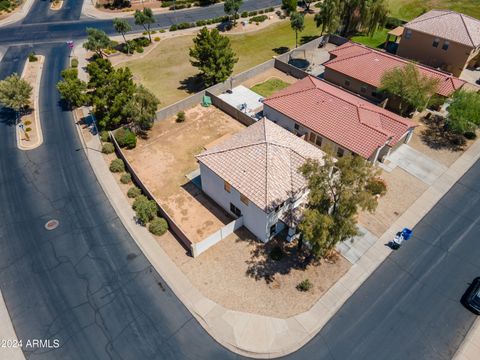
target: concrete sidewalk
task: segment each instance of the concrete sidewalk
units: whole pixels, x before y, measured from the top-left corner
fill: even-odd
[[[313,307],[308,311],[286,319],[276,318],[229,310],[205,297],[197,290],[157,243],[148,231],[134,222],[134,213],[107,166],[101,153],[95,150],[100,149],[100,142],[97,136],[85,144],[88,158],[100,183],[120,218],[147,258],[179,298],[213,338],[228,349],[242,355],[263,358],[279,357],[296,351],[314,337],[343,304],[363,283],[392,251],[384,245],[391,240],[397,231],[405,226],[413,227],[475,162],[480,156],[480,140],[473,145],[441,176],[416,201],[375,243],[364,252],[341,279],[325,293]]]
[[[453,359],[456,360],[476,360],[480,358],[480,319],[477,319],[471,328],[467,336],[461,346],[458,350]]]
[[[7,17],[1,20],[0,21],[0,27],[6,26],[13,23],[17,22],[23,19],[28,13],[34,2],[34,0],[26,0],[21,6],[21,8],[17,10]]]

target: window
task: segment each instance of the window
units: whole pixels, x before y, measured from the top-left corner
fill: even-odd
[[[345,80],[344,82],[345,86],[350,86],[350,80]]]
[[[412,31],[408,29],[407,29],[405,33],[405,39],[411,39],[412,35]]]
[[[249,199],[245,196],[242,194],[240,194],[240,199],[244,204],[248,206],[249,204]]]
[[[442,50],[446,50],[444,51],[448,50],[449,46],[449,41],[446,41],[443,43]]]
[[[322,143],[322,138],[319,136],[317,136],[315,143],[317,146],[321,147]]]
[[[270,229],[270,236],[271,236],[275,235],[276,231],[276,224],[275,224],[271,226]]]
[[[229,194],[231,191],[231,185],[226,181],[224,181],[224,190],[228,192]]]
[[[236,206],[231,203],[230,204],[230,210],[232,213],[238,217],[241,217],[242,215],[241,210],[236,207]]]
[[[316,137],[315,133],[311,132],[310,131],[309,140],[312,144],[313,143],[315,142],[315,137]]]
[[[344,149],[339,147],[337,150],[337,157],[343,157],[344,153]]]
[[[433,47],[437,48],[439,44],[439,39],[437,38],[435,38],[432,44]]]
[[[366,93],[367,89],[367,87],[365,86],[361,86],[360,89],[361,94],[362,93]]]
[[[295,123],[294,125],[294,129],[297,130],[301,129],[300,128],[299,124]]]

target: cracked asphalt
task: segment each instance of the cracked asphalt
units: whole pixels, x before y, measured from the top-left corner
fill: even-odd
[[[27,359],[228,359],[241,358],[217,344],[190,314],[148,262],[121,223],[98,183],[83,152],[70,113],[61,108],[55,87],[61,70],[67,66],[68,51],[64,43],[36,44],[8,46],[0,63],[0,79],[14,72],[20,73],[27,56],[32,50],[46,56],[45,72],[41,81],[40,109],[44,138],[43,146],[25,153],[16,148],[13,113],[0,108],[0,269],[0,284],[17,336],[21,339],[60,339],[59,349],[23,348]],[[458,303],[470,280],[480,275],[480,185],[480,165],[478,161],[472,168],[419,224],[414,230],[414,238],[389,257],[348,301],[313,340],[288,359],[450,359],[476,318]],[[0,43],[10,34],[9,44],[21,42],[25,32],[35,29],[34,24],[23,32],[6,33],[1,28]],[[43,227],[49,219],[59,219],[59,228],[47,232]],[[43,20],[32,15],[33,23]],[[44,9],[39,1],[34,9]],[[62,36],[69,36],[67,25]],[[65,17],[72,15],[66,6]]]

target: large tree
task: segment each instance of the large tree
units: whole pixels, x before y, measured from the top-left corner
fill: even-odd
[[[130,54],[130,48],[125,36],[126,33],[132,30],[132,29],[129,23],[124,19],[115,18],[113,21],[113,24],[116,31],[121,34],[124,40],[124,44],[125,44],[127,50],[127,54]]]
[[[193,40],[194,46],[190,49],[189,54],[191,58],[191,64],[199,69],[205,85],[210,86],[224,81],[232,74],[234,66],[238,61],[238,59],[231,47],[229,38],[221,35],[217,29],[213,29],[210,31],[204,26]]]
[[[289,15],[292,13],[296,12],[298,0],[282,0],[282,8],[285,12],[288,16]]]
[[[236,26],[236,20],[238,12],[240,8],[243,3],[243,0],[225,0],[224,5],[224,10],[227,15],[233,15],[233,26]]]
[[[82,46],[87,50],[95,52],[99,57],[103,57],[103,53],[102,50],[107,48],[111,46],[112,42],[108,36],[104,31],[98,29],[92,28],[87,28],[87,35],[88,33],[87,39]]]
[[[22,115],[22,112],[28,108],[30,104],[33,89],[31,85],[20,77],[15,73],[0,81],[0,104],[15,111],[17,114]]]
[[[290,20],[291,24],[291,28],[295,31],[296,47],[298,47],[298,32],[302,32],[304,30],[305,26],[304,19],[304,15],[300,13],[296,12],[295,12],[291,14],[291,18]]]
[[[135,133],[140,133],[152,128],[154,120],[156,116],[157,107],[159,103],[158,98],[142,85],[136,87],[133,97],[125,104],[124,111],[124,115],[129,126]]]
[[[57,88],[60,94],[61,98],[67,102],[71,107],[77,107],[85,105],[88,102],[87,85],[84,81],[81,81],[78,77],[78,73],[77,69],[71,68],[62,71],[62,80],[57,83]]]
[[[475,131],[480,125],[480,93],[468,91],[460,90],[453,95],[451,104],[447,108],[448,113],[447,118],[447,122],[451,130],[457,133],[464,133],[470,131]]]
[[[101,86],[106,83],[107,83],[111,73],[115,71],[111,63],[108,59],[98,58],[96,60],[89,63],[86,68],[87,72],[89,76],[88,89],[94,89]]]
[[[135,24],[143,26],[145,30],[148,34],[150,43],[152,42],[151,35],[151,24],[155,23],[155,18],[154,18],[152,10],[149,8],[145,8],[141,11],[136,9],[134,16],[135,20]]]
[[[337,243],[357,235],[358,231],[356,222],[357,214],[360,209],[373,212],[377,205],[377,198],[368,189],[369,185],[376,180],[378,170],[360,156],[345,156],[336,160],[330,155],[326,155],[323,165],[313,160],[309,160],[299,169],[308,182],[309,194],[307,207],[304,212],[303,218],[298,226],[303,235],[303,240],[307,241],[311,246],[312,255],[316,258],[328,256]]]
[[[316,17],[317,26],[322,26],[323,29],[330,29],[333,25],[338,24],[342,26],[342,35],[345,36],[358,30],[365,31],[368,35],[372,36],[378,28],[383,25],[386,20],[388,13],[388,6],[386,0],[324,0],[321,5],[320,12]]]
[[[426,108],[430,99],[434,96],[437,91],[439,82],[438,79],[421,74],[414,63],[409,63],[401,68],[395,68],[382,74],[380,90],[388,94],[396,96],[399,100],[399,111],[402,116],[413,110],[417,111],[421,111]]]

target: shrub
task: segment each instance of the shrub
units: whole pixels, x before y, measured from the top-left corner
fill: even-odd
[[[284,255],[283,251],[281,247],[277,245],[271,250],[269,255],[272,260],[278,261],[282,259]]]
[[[100,138],[102,142],[108,142],[110,139],[108,131],[103,130],[103,131],[100,132]]]
[[[135,133],[133,133],[130,129],[126,128],[119,128],[115,133],[115,138],[120,147],[126,147],[127,149],[131,149],[135,148],[137,139]]]
[[[160,33],[164,33],[167,31],[164,29],[159,30]]]
[[[241,17],[243,18],[247,18],[248,17],[248,13],[249,12],[245,11],[241,13]]]
[[[76,68],[78,67],[79,63],[78,59],[77,58],[73,58],[71,61],[71,67]]]
[[[148,35],[148,32],[147,31],[143,31],[142,34],[143,35]]]
[[[27,125],[31,125],[32,122],[29,120],[28,120],[24,122],[24,125],[29,126]]]
[[[29,63],[30,62],[36,62],[38,59],[35,52],[31,52],[28,56]]]
[[[168,224],[167,222],[164,218],[156,217],[150,222],[148,229],[152,234],[159,236],[163,235],[168,229]]]
[[[28,127],[24,130],[27,132],[33,131],[32,130],[32,128]]]
[[[306,292],[310,290],[313,286],[313,284],[307,279],[305,279],[296,286],[296,289],[299,291]]]
[[[257,23],[257,24],[266,20],[267,18],[268,20],[268,16],[264,15],[258,15],[260,16],[255,16],[251,18],[250,18],[249,22],[251,23],[253,22]]]
[[[140,195],[141,195],[141,190],[138,188],[134,186],[133,186],[128,190],[127,195],[130,198],[135,198]]]
[[[131,175],[128,173],[126,173],[121,176],[120,181],[123,184],[129,184],[131,181]]]
[[[369,182],[366,186],[366,190],[368,191],[374,195],[378,195],[382,196],[386,194],[387,188],[386,184],[382,179],[378,178],[376,178]]]
[[[147,223],[155,218],[157,213],[157,206],[154,200],[148,200],[146,196],[142,195],[136,196],[136,198],[132,206],[136,213],[137,219],[143,224]]]
[[[137,47],[136,50],[138,53],[143,53],[144,52],[144,48],[140,46],[141,47]]]
[[[116,173],[124,172],[125,170],[125,166],[123,160],[119,159],[115,159],[110,163],[110,167],[109,168],[111,172]]]
[[[113,143],[107,142],[102,145],[102,153],[106,154],[110,154],[114,152],[115,150]]]
[[[181,111],[177,113],[176,123],[177,122],[184,122],[186,118],[185,112],[183,111]]]
[[[464,133],[464,137],[467,139],[472,140],[476,138],[477,137],[475,132],[472,131],[468,131]]]
[[[393,17],[387,17],[385,24],[385,27],[388,29],[393,29],[399,26],[402,26],[405,22],[400,19]]]
[[[162,39],[161,38],[157,36],[157,37],[154,38],[155,43],[156,42],[158,42]]]
[[[169,30],[172,31],[176,31],[178,29],[176,24],[175,24],[171,25],[171,26]]]

